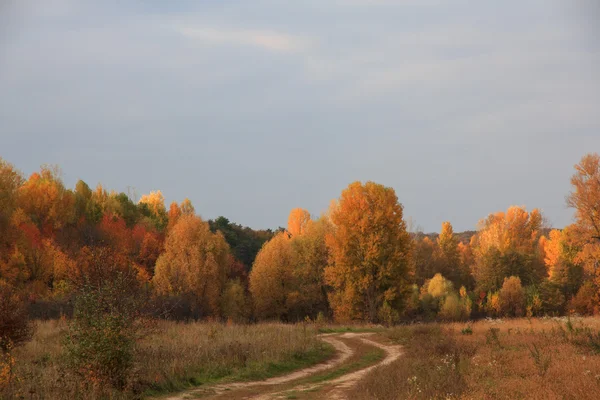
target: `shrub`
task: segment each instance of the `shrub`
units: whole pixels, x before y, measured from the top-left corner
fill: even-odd
[[[248,313],[247,300],[244,287],[239,280],[232,280],[227,283],[221,297],[221,309],[224,317],[235,322],[242,322],[247,319]]]
[[[594,305],[595,307],[594,296],[596,295],[596,291],[592,282],[586,282],[578,291],[576,295],[572,298],[569,305],[569,309],[579,314],[584,315],[592,315],[594,312]]]
[[[512,276],[504,279],[503,287],[499,291],[500,309],[504,316],[519,317],[524,315],[525,301],[525,294],[521,284],[521,279],[517,277]]]
[[[542,304],[542,311],[546,314],[555,315],[559,315],[563,313],[565,305],[565,297],[562,292],[560,286],[549,281],[545,281],[540,285],[539,289],[540,297]]]
[[[453,293],[446,296],[440,311],[438,315],[441,319],[449,321],[457,321],[462,319],[464,313],[463,311],[463,307],[457,295]]]
[[[435,298],[439,298],[447,295],[452,292],[453,288],[452,282],[443,277],[439,272],[435,276],[426,283],[427,291],[429,294]]]
[[[500,300],[499,293],[497,292],[488,292],[487,296],[486,305],[486,310],[489,316],[496,316],[500,314],[501,310]]]
[[[378,314],[379,320],[387,326],[390,326],[394,324],[399,321],[399,315],[398,311],[392,308],[386,300],[383,304],[379,309]]]
[[[14,287],[0,278],[0,352],[5,353],[13,346],[21,344],[31,339],[33,332],[32,326],[28,319],[28,313],[25,301],[18,296]]]
[[[133,364],[134,347],[136,338],[135,320],[137,315],[140,299],[139,294],[135,289],[135,274],[118,272],[113,280],[95,284],[88,283],[83,285],[78,289],[75,305],[73,319],[69,325],[65,342],[68,362],[72,368],[89,382],[100,387],[108,385],[120,389],[124,388]]]

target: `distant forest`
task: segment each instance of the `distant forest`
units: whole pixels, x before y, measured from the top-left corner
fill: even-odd
[[[574,224],[559,230],[545,226],[541,210],[512,206],[482,217],[477,230],[455,233],[450,222],[444,222],[439,233],[408,232],[402,205],[393,189],[373,182],[350,184],[324,215],[315,218],[302,208],[291,210],[287,227],[270,230],[255,230],[232,222],[223,216],[204,222],[188,199],[166,206],[161,191],[150,192],[135,202],[126,194],[113,192],[98,184],[94,189],[81,179],[72,190],[64,186],[58,168],[45,166],[27,178],[12,165],[0,158],[0,291],[26,303],[33,317],[53,317],[69,312],[82,287],[125,275],[134,277],[130,286],[132,292],[144,291],[147,299],[165,318],[246,321],[269,320],[296,321],[310,319],[388,323],[419,320],[464,320],[481,317],[555,315],[568,313],[593,314],[600,312],[600,157],[589,153],[575,167],[566,204],[577,211]]]

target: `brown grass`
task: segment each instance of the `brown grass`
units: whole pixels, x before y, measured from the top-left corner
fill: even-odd
[[[214,323],[180,323],[161,321],[155,323],[150,334],[139,340],[134,375],[130,378],[126,393],[102,392],[84,382],[75,374],[66,368],[63,356],[62,339],[67,324],[59,321],[36,322],[36,331],[32,341],[14,351],[16,362],[14,371],[15,377],[10,387],[0,388],[0,398],[53,399],[90,399],[108,396],[115,399],[144,397],[153,394],[159,394],[209,382],[232,380],[259,379],[275,375],[319,361],[331,352],[323,351],[322,343],[316,339],[316,330],[309,325],[260,324],[256,325],[226,325]]]
[[[461,398],[468,399],[596,399],[600,390],[600,319],[593,318],[561,319],[545,319],[485,320],[468,325],[463,323],[418,325],[407,327],[399,327],[386,331],[388,337],[405,345],[405,355],[392,365],[378,369],[359,385],[354,397],[361,399],[431,399]],[[461,332],[468,326],[472,329],[472,334]]]

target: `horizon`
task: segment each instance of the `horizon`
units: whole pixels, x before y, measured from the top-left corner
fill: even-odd
[[[167,204],[189,198],[204,220],[223,216],[236,223],[256,229],[273,229],[286,224],[289,211],[298,206],[306,209],[318,217],[350,182],[370,180],[394,188],[405,214],[428,233],[438,232],[443,221],[450,221],[456,232],[475,230],[480,219],[514,205],[541,209],[552,227],[561,228],[573,222],[573,212],[565,204],[573,168],[584,154],[600,151],[600,80],[600,44],[594,22],[600,8],[592,1],[550,1],[504,2],[502,7],[490,4],[361,0],[341,2],[335,0],[286,4],[266,0],[249,3],[232,1],[215,4],[136,2],[123,5],[66,0],[44,1],[13,1],[0,8],[0,127],[3,157],[28,176],[45,163],[61,167],[65,186],[72,189],[78,179],[122,193],[135,186],[138,196],[160,189]]]

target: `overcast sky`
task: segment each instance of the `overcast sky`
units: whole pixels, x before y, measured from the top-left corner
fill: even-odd
[[[427,231],[438,231],[442,222],[449,219],[457,230],[474,229],[479,219],[515,204],[541,208],[553,225],[560,228],[571,222],[572,212],[564,206],[574,165],[586,152],[600,152],[600,1],[331,0],[147,1],[2,0],[0,7],[0,155],[28,175],[45,163],[60,165],[69,188],[80,178],[93,187],[98,183],[121,192],[135,186],[139,195],[160,188],[168,202],[189,197],[202,218],[221,216],[255,228],[285,226],[290,209],[302,206],[318,216],[350,182],[372,180],[394,188],[406,213]]]

